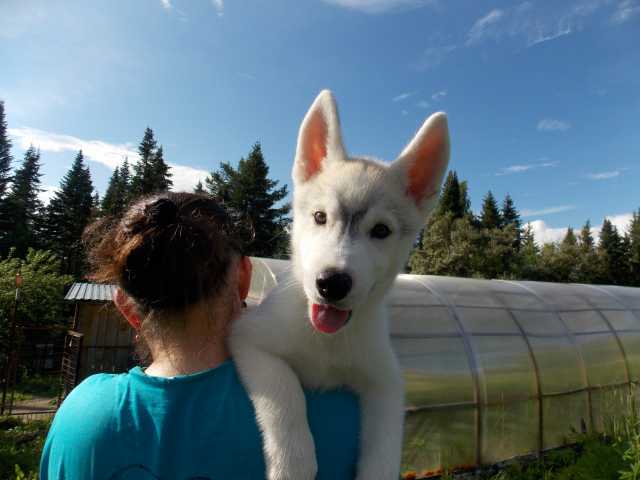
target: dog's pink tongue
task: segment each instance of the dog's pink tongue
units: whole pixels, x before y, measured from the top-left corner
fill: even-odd
[[[330,334],[334,333],[346,324],[349,318],[350,312],[345,310],[338,309],[329,305],[313,304],[312,306],[311,319],[312,325],[321,332]]]

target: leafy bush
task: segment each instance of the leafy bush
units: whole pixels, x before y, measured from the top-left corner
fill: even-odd
[[[0,417],[0,479],[20,479],[29,480],[37,478],[40,456],[50,421],[44,420],[25,422],[14,417]]]

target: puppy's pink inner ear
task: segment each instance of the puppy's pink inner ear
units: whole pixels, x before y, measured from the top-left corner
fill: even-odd
[[[320,171],[322,162],[327,154],[327,144],[328,129],[326,121],[320,111],[316,111],[309,120],[306,130],[303,148],[304,168],[305,180],[309,179]]]
[[[409,183],[407,189],[407,194],[413,198],[418,205],[427,198],[437,193],[437,184],[439,177],[445,166],[446,160],[446,140],[444,135],[431,135],[422,142],[413,154],[412,163],[408,171]]]

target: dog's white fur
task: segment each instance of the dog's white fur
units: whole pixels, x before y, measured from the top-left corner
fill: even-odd
[[[234,324],[230,340],[232,355],[255,408],[262,435],[269,480],[313,480],[317,471],[314,442],[307,423],[305,400],[302,387],[321,390],[347,385],[359,395],[361,410],[361,445],[357,479],[398,479],[402,444],[404,388],[400,369],[390,344],[385,297],[396,276],[402,269],[417,233],[435,204],[449,157],[449,142],[446,116],[442,112],[431,115],[396,161],[389,165],[370,159],[348,157],[343,145],[336,105],[331,92],[325,90],[319,94],[301,125],[293,173],[294,187],[292,247],[293,269],[290,280],[281,282],[259,307],[248,311]],[[322,334],[310,324],[311,303],[327,303],[316,290],[316,277],[328,268],[347,272],[353,277],[353,287],[347,296],[332,305],[353,312],[350,321],[335,334]],[[378,223],[385,224],[392,232],[386,239],[372,238],[369,232]],[[316,211],[326,212],[327,224],[319,225],[313,220]]]

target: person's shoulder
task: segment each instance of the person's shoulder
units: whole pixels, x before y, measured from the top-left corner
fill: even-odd
[[[81,437],[91,436],[102,430],[95,426],[105,426],[112,421],[114,411],[118,402],[118,386],[121,382],[126,381],[126,374],[96,374],[88,377],[73,389],[64,400],[56,413],[52,427],[52,432],[66,436],[70,435]]]

